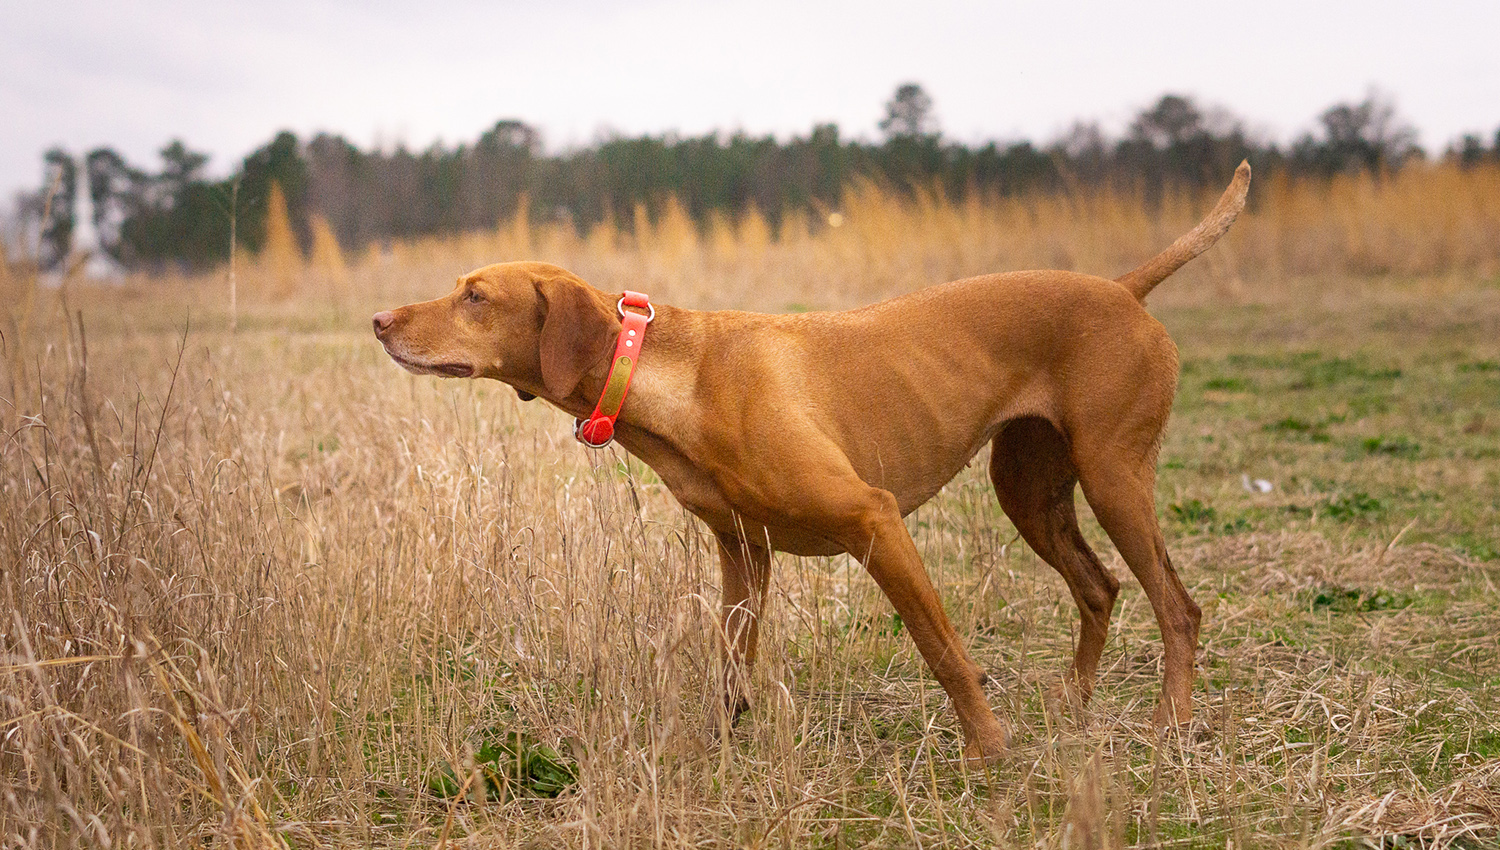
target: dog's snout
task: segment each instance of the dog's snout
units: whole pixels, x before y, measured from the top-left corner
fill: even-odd
[[[390,327],[394,321],[396,315],[391,311],[381,311],[374,315],[372,321],[374,332],[378,337],[384,334]]]

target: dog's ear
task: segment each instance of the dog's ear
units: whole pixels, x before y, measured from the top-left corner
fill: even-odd
[[[618,322],[580,281],[558,278],[537,280],[537,289],[545,305],[545,312],[540,333],[539,355],[543,382],[554,399],[564,399],[571,394],[586,371],[593,365],[608,357],[618,331]]]

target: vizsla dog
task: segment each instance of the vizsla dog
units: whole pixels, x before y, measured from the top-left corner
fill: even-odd
[[[1065,579],[1082,616],[1080,635],[1062,693],[1079,702],[1090,696],[1119,585],[1081,537],[1073,503],[1076,483],[1151,603],[1165,645],[1164,682],[1154,718],[1161,726],[1189,720],[1200,612],[1172,568],[1154,508],[1155,460],[1175,391],[1178,363],[1175,345],[1142,303],[1154,286],[1219,240],[1244,206],[1251,170],[1243,163],[1210,215],[1161,254],[1115,281],[1065,271],[1029,271],[989,275],[952,282],[847,312],[783,315],[692,311],[663,305],[627,311],[626,296],[604,293],[559,267],[535,262],[493,264],[463,276],[448,296],[375,314],[374,332],[392,358],[416,374],[497,379],[581,418],[603,406],[619,408],[612,436],[658,473],[675,497],[716,533],[721,564],[725,708],[731,719],[747,706],[747,671],[754,659],[772,549],[800,555],[850,554],[863,564],[899,614],[927,664],[952,701],[965,737],[965,758],[992,761],[1008,747],[1008,727],[992,712],[981,686],[986,677],[960,643],[901,518],[934,496],[987,443],[993,445],[989,473],[1002,507],[1027,543]],[[622,352],[637,354],[626,397],[613,376]]]

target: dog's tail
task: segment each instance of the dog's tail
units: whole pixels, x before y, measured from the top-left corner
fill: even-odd
[[[1214,245],[1227,231],[1245,205],[1252,170],[1246,160],[1241,162],[1232,181],[1212,211],[1193,229],[1179,238],[1167,249],[1135,269],[1116,279],[1139,300],[1144,300],[1154,287],[1184,265]]]

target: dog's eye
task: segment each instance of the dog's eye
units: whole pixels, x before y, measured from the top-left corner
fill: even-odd
[[[476,289],[469,292],[466,298],[467,302],[474,304],[483,303],[485,299],[483,295]]]

